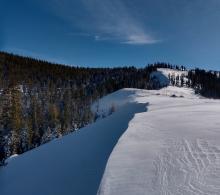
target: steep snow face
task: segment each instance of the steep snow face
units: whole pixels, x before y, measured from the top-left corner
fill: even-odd
[[[220,127],[219,117],[220,115],[220,101],[205,99],[195,96],[191,90],[184,88],[169,87],[158,91],[146,91],[140,90],[136,93],[136,97],[135,101],[149,103],[147,112],[136,114],[134,118],[130,122],[128,128],[119,141],[112,153],[108,161],[102,181],[99,190],[99,194],[106,195],[145,195],[165,195],[170,194],[181,195],[185,194],[190,195],[201,195],[199,194],[215,195],[220,194]],[[182,94],[185,98],[173,98],[168,96],[176,94]]]

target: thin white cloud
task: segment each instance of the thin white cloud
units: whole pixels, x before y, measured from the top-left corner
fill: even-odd
[[[114,39],[119,41],[125,44],[152,44],[158,42],[152,35],[148,33],[145,26],[139,21],[135,20],[132,16],[132,10],[127,7],[121,0],[82,0],[82,1],[91,15],[93,20],[95,21],[95,25],[96,31],[102,33],[102,35],[100,35],[98,40],[107,39],[107,37],[110,39]]]
[[[125,3],[127,1],[119,0],[66,0],[60,1],[56,0],[52,0],[53,4],[53,7],[59,16],[61,16],[69,21],[74,27],[78,27],[80,32],[82,31],[93,36],[96,41],[110,40],[114,40],[124,44],[143,44],[153,44],[159,41],[150,33],[146,26],[141,19],[135,19],[132,15],[133,9],[128,7]],[[81,5],[81,10],[77,10],[79,5]]]
[[[126,41],[123,43],[130,44],[142,45],[145,44],[154,44],[159,42],[160,41],[153,38],[146,34],[133,34],[135,35],[130,35],[127,40],[128,41]]]

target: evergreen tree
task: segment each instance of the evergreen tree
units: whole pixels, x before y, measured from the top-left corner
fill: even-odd
[[[28,117],[27,132],[27,147],[28,149],[32,149],[34,146],[33,142],[34,138],[34,132],[35,128],[33,115],[32,114]]]
[[[6,156],[5,147],[5,140],[2,129],[0,129],[0,166],[4,165],[5,163]]]
[[[14,87],[11,91],[11,128],[12,135],[11,136],[12,141],[11,146],[12,154],[18,154],[22,152],[21,149],[21,140],[22,122],[22,117],[21,100],[21,94],[18,88]]]
[[[71,106],[72,102],[71,93],[70,89],[67,89],[64,94],[63,107],[63,111],[61,115],[62,115],[61,119],[62,123],[61,124],[61,128],[66,130],[66,131],[70,130],[71,126],[72,115],[71,110],[72,104]]]

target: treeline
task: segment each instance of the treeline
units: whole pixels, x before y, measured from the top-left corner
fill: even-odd
[[[203,96],[211,98],[220,98],[220,72],[214,71],[207,71],[203,70],[196,68],[198,69],[192,70],[191,69],[188,73],[188,77],[190,81],[189,86],[190,87],[194,88],[196,92],[197,93],[201,94]]]
[[[36,147],[55,138],[69,133],[85,126],[95,120],[95,116],[90,109],[92,103],[101,97],[116,90],[127,87],[148,89],[149,85],[150,72],[157,70],[153,65],[138,69],[134,67],[110,68],[91,68],[73,67],[50,63],[45,61],[9,54],[4,52],[0,52],[0,142],[0,162],[3,162],[8,157],[14,154],[19,154]]]
[[[167,68],[175,70],[186,71],[187,69],[185,66],[181,65],[174,65],[167,63],[162,62],[159,62],[155,63],[149,66],[152,66],[157,69],[158,68]]]

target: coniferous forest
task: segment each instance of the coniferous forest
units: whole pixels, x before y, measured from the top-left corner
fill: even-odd
[[[73,67],[50,63],[43,61],[1,52],[0,55],[0,137],[0,161],[14,154],[19,154],[36,147],[53,139],[60,136],[65,135],[93,122],[97,117],[90,111],[91,104],[101,97],[124,87],[141,88],[145,89],[148,88],[150,72],[156,69],[151,67],[139,69],[133,67],[111,68],[91,68]]]
[[[144,68],[127,67],[109,68],[90,68],[76,67],[54,64],[44,61],[16,55],[0,52],[0,146],[0,162],[2,162],[8,157],[14,154],[20,154],[34,148],[51,140],[79,129],[96,120],[97,116],[91,112],[91,105],[101,97],[122,88],[130,88],[153,89],[150,74],[158,68],[170,68],[180,70],[186,70],[185,66],[175,66],[165,63],[157,63],[149,65]],[[188,82],[181,86],[193,87],[199,94],[209,97],[220,98],[220,82],[219,73],[197,69],[188,71]]]

